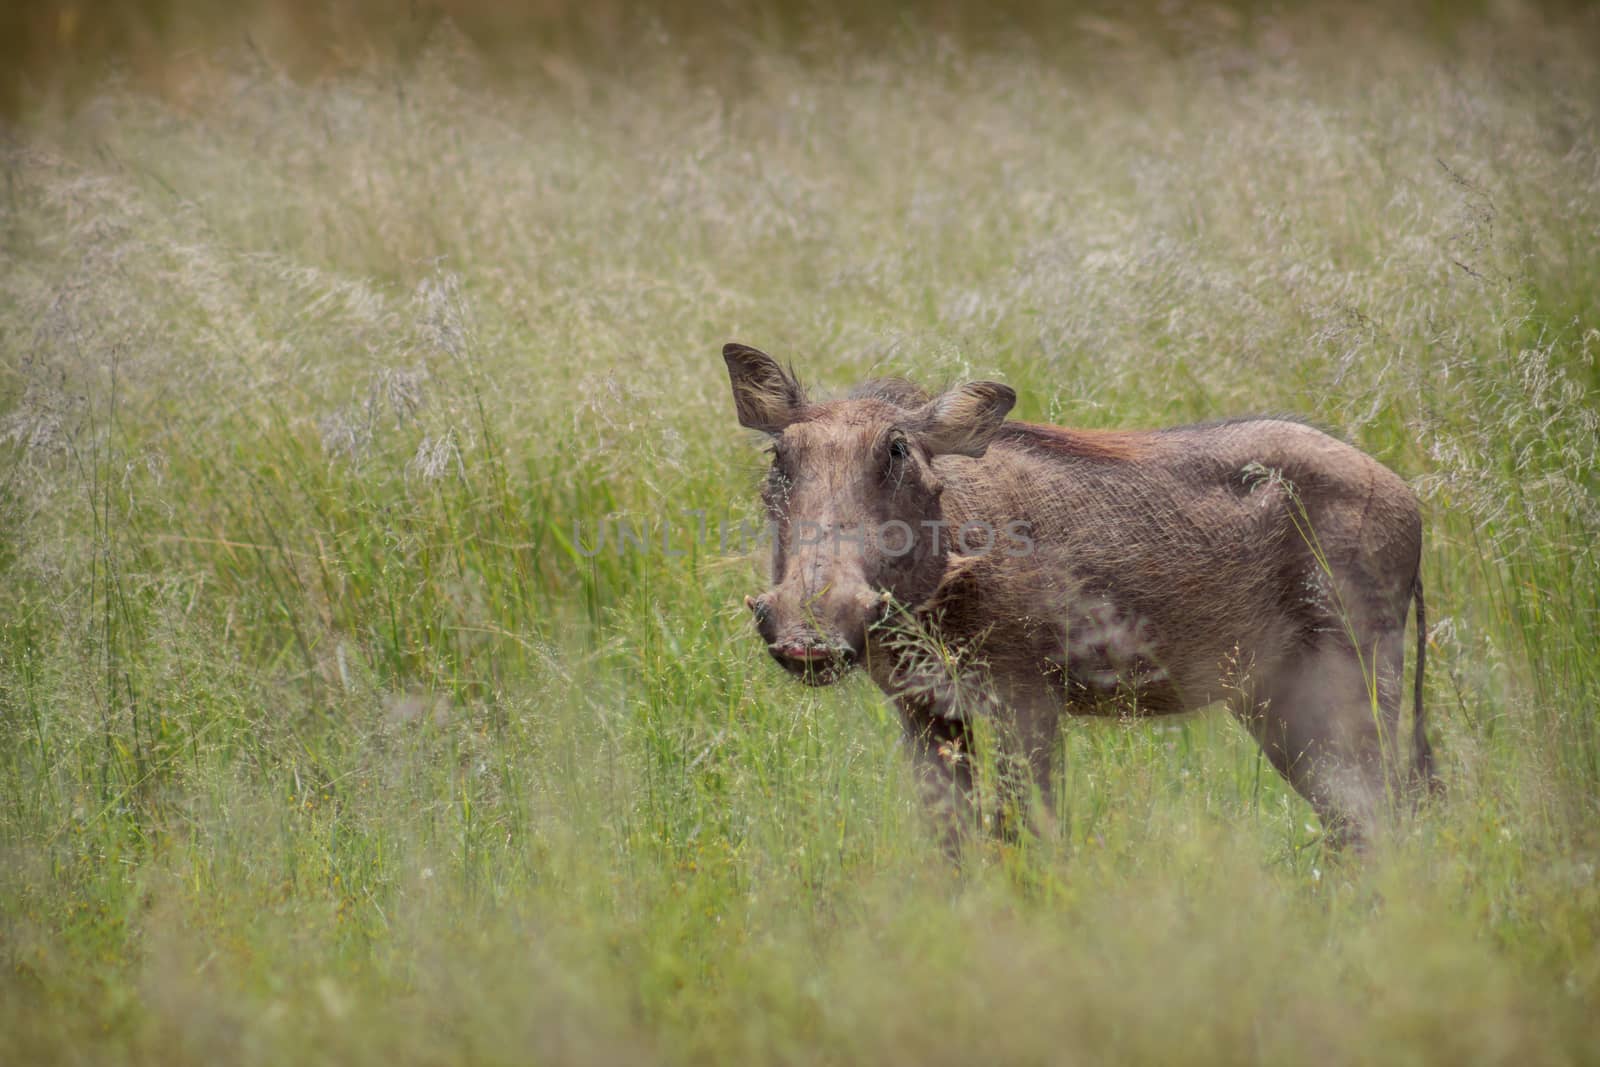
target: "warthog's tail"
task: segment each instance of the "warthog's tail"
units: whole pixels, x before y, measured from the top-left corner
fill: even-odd
[[[1426,736],[1423,696],[1427,641],[1427,626],[1423,586],[1419,567],[1413,586],[1412,595],[1415,601],[1417,640],[1417,650],[1414,681],[1413,748],[1414,765],[1413,772],[1418,783],[1425,786],[1429,793],[1442,792],[1442,782],[1436,774],[1431,747]]]

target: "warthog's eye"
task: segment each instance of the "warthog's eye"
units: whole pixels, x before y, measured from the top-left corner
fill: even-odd
[[[908,474],[913,469],[910,460],[912,450],[908,439],[901,431],[893,430],[882,453],[886,458],[882,460],[881,479],[896,491],[903,485]]]

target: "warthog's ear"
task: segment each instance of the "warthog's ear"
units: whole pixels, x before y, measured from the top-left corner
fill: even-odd
[[[916,433],[934,454],[956,454],[974,457],[982,456],[1016,400],[1015,392],[1008,386],[993,382],[981,381],[969,383],[941,395],[920,409],[907,428]]]
[[[743,426],[771,434],[778,434],[799,418],[807,403],[801,385],[768,355],[740,343],[729,343],[724,346],[723,355],[728,367],[739,421]]]

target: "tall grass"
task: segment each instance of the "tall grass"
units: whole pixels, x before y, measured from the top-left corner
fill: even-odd
[[[260,48],[186,50],[159,89],[111,76],[71,109],[37,99],[7,133],[0,332],[0,1061],[207,1062],[1184,1060],[1569,1062],[1600,1057],[1591,1011],[1600,993],[1600,560],[1600,91],[1594,18],[1509,10],[1432,27],[1362,9],[1338,19],[1215,8],[1171,18],[1016,10],[1010,36],[936,20],[847,29],[823,19],[796,44],[757,19],[697,36],[673,19],[629,36],[627,71],[524,43],[532,75],[513,77],[442,23],[416,51],[329,76],[297,79]],[[892,714],[862,678],[822,692],[792,686],[764,659],[739,602],[762,581],[756,554],[721,550],[716,527],[754,519],[758,452],[736,429],[718,350],[731,337],[761,345],[838,388],[885,371],[937,385],[980,375],[1015,385],[1019,417],[1090,426],[1156,425],[1247,412],[1294,412],[1344,434],[1408,477],[1426,504],[1430,721],[1448,790],[1369,859],[1325,853],[1314,817],[1227,718],[1066,725],[1057,839],[978,850],[958,872],[943,861],[916,809]],[[592,549],[603,521],[649,529],[650,547]]]

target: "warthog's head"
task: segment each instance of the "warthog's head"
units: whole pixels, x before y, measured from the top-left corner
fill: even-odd
[[[1010,387],[977,381],[930,399],[904,381],[874,382],[839,401],[809,403],[799,383],[766,354],[736,343],[724,347],[740,424],[770,435],[772,465],[762,493],[773,531],[772,590],[746,600],[770,652],[785,668],[814,684],[828,684],[844,674],[864,653],[869,628],[883,617],[890,603],[916,604],[933,593],[943,573],[953,531],[944,528],[940,481],[931,462],[938,454],[981,456],[1016,399]]]

